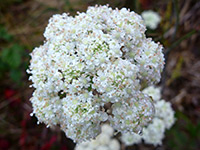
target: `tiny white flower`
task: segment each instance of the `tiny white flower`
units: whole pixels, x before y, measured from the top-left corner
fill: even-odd
[[[141,142],[142,138],[140,135],[134,133],[130,134],[132,133],[124,133],[123,135],[122,133],[121,140],[126,146],[130,146],[134,144],[137,144]]]
[[[151,124],[146,128],[144,128],[144,131],[143,136],[142,136],[145,142],[145,143],[152,144],[155,146],[157,145],[161,145],[162,144],[162,140],[164,137],[165,126],[162,120],[157,118],[154,118],[152,124]]]
[[[153,100],[155,101],[159,101],[161,97],[161,95],[160,88],[155,88],[154,86],[150,86],[146,88],[143,90],[143,93],[147,94],[152,97]]]
[[[161,20],[161,18],[158,13],[155,12],[151,10],[146,11],[142,12],[142,14],[141,14],[144,20],[146,26],[149,27],[149,28],[154,30],[155,29],[156,29]]]

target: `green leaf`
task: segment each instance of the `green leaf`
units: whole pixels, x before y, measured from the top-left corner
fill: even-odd
[[[19,84],[21,80],[22,76],[21,71],[19,70],[11,70],[10,73],[10,78],[15,82]]]
[[[19,67],[21,63],[22,53],[23,47],[17,44],[12,45],[10,48],[4,48],[1,54],[1,58],[4,63],[8,64],[11,69],[15,69]]]
[[[3,26],[0,26],[0,39],[6,40],[7,41],[11,41],[12,39],[12,35],[9,34]]]

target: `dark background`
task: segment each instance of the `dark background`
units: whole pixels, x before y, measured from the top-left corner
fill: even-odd
[[[200,1],[196,0],[0,0],[0,150],[19,150],[72,150],[75,144],[70,140],[65,137],[64,133],[57,129],[47,129],[44,124],[37,125],[37,119],[29,115],[32,110],[29,100],[34,89],[28,87],[31,83],[28,80],[28,76],[25,71],[29,64],[30,58],[29,54],[33,48],[43,43],[44,38],[43,33],[50,17],[54,14],[66,12],[70,12],[71,15],[75,15],[77,11],[86,11],[88,6],[98,4],[109,4],[113,8],[117,7],[119,8],[126,7],[140,14],[142,11],[151,9],[159,13],[162,18],[160,25],[156,30],[148,30],[146,33],[148,37],[152,37],[155,41],[159,41],[163,44],[166,61],[165,69],[163,73],[162,80],[159,84],[163,89],[162,91],[163,97],[166,101],[170,101],[176,113],[177,120],[174,126],[167,132],[162,146],[154,147],[151,145],[141,144],[126,148],[129,150],[148,150],[152,149],[161,150],[196,150],[200,149],[200,31]]]

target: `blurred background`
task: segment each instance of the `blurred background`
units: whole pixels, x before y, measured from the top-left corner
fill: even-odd
[[[196,150],[200,149],[200,31],[200,0],[102,0],[11,0],[0,0],[0,150],[15,150],[19,149],[24,150],[73,150],[75,145],[70,139],[67,139],[63,132],[58,129],[47,129],[44,124],[37,125],[37,119],[29,116],[32,109],[29,100],[34,89],[29,87],[30,83],[26,71],[28,67],[30,59],[29,53],[36,47],[42,44],[44,40],[43,33],[50,17],[54,14],[66,12],[70,12],[71,15],[75,15],[77,11],[86,11],[87,7],[96,4],[108,4],[113,8],[117,7],[119,8],[126,7],[140,14],[146,10],[154,10],[162,17],[161,22],[156,30],[152,30],[148,29],[146,33],[148,37],[152,37],[155,41],[159,41],[163,44],[166,61],[165,69],[163,73],[161,82],[159,84],[162,88],[162,96],[166,101],[170,101],[176,113],[177,120],[175,124],[167,133],[162,146],[153,147],[152,145],[141,144],[125,148],[129,150]]]

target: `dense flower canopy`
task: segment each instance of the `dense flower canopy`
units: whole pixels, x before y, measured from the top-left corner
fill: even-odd
[[[125,146],[130,146],[134,144],[138,144],[143,142],[141,141],[143,141],[148,144],[152,144],[155,146],[161,145],[165,135],[165,131],[166,129],[170,129],[174,123],[175,123],[176,119],[174,115],[174,112],[171,106],[171,103],[164,100],[161,100],[161,89],[157,87],[151,86],[144,89],[143,92],[147,94],[153,98],[154,99],[155,109],[155,116],[151,123],[144,127],[143,131],[143,135],[139,135],[134,133],[123,133],[120,138],[121,142],[125,144]],[[105,150],[118,150],[119,148],[119,143],[116,137],[115,135],[114,139],[111,138],[113,135],[113,128],[106,124],[102,124],[102,133],[94,140],[89,141],[81,143],[82,144],[77,144],[75,150]]]
[[[39,122],[43,122],[49,127],[59,125],[66,135],[71,138],[76,142],[81,142],[96,137],[100,132],[100,124],[106,122],[116,130],[122,132],[139,133],[143,127],[151,121],[154,113],[154,107],[151,98],[146,94],[142,92],[143,85],[150,85],[159,82],[164,63],[164,58],[162,52],[162,46],[158,43],[156,43],[149,38],[146,38],[145,33],[146,28],[141,17],[137,14],[124,8],[120,10],[111,8],[107,6],[96,6],[94,7],[89,7],[86,13],[79,13],[74,17],[68,15],[70,14],[55,15],[50,19],[44,34],[45,40],[43,45],[34,49],[31,55],[32,59],[28,73],[31,74],[30,79],[33,83],[35,90],[31,99],[33,107],[33,114],[35,114]]]

